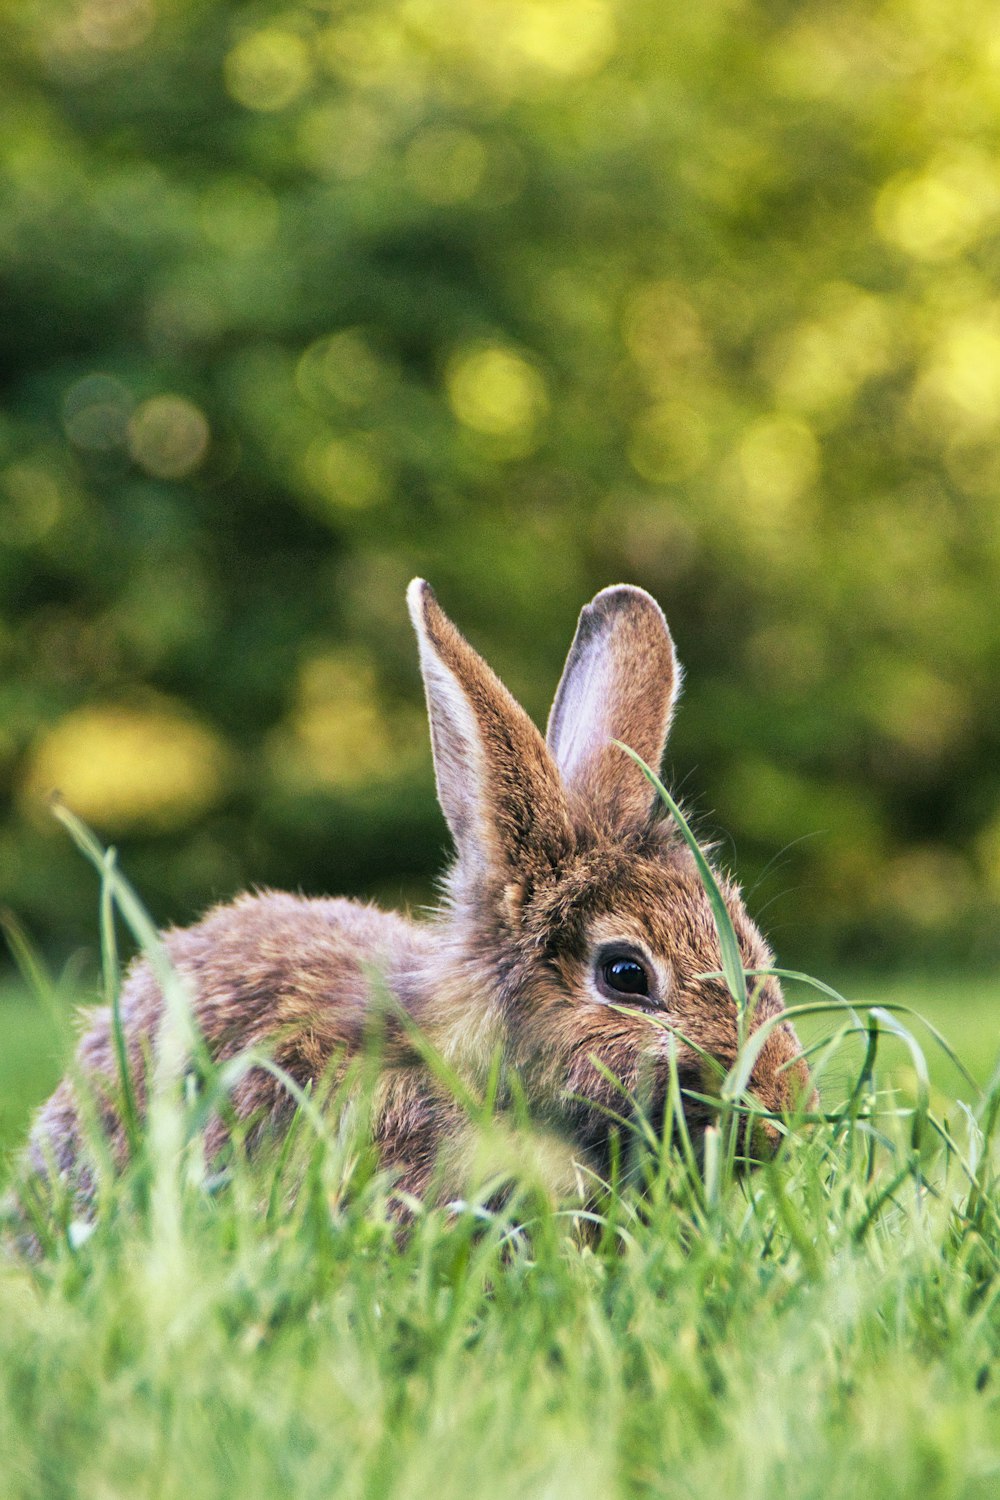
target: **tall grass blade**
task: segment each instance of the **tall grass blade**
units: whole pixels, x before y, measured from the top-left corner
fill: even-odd
[[[115,904],[113,878],[116,861],[116,850],[110,846],[104,853],[102,861],[99,912],[104,1000],[111,1013],[111,1026],[120,1090],[120,1114],[128,1145],[130,1159],[134,1160],[139,1150],[140,1122],[121,1011],[121,996],[120,969],[115,928]]]
[[[736,1005],[741,1025],[747,1009],[748,997],[745,972],[733,923],[717,879],[694,834],[679,807],[660,779],[636,752],[620,741],[614,741],[637,765],[654,788],[667,809],[692,853],[710,904],[719,940],[723,975]]]

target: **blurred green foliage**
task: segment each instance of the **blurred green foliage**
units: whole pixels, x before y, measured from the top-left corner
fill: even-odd
[[[403,588],[419,572],[537,718],[544,715],[580,605],[601,585],[626,578],[652,589],[667,610],[689,682],[669,755],[676,785],[734,844],[733,862],[785,956],[832,948],[857,959],[930,950],[988,963],[1000,947],[1000,727],[993,695],[1000,665],[1000,22],[985,0],[665,6],[653,0],[369,0],[290,6],[194,0],[4,0],[0,82],[0,792],[0,895],[57,954],[94,932],[91,878],[46,816],[43,795],[55,785],[121,852],[158,917],[183,920],[249,880],[388,896],[425,893],[443,847]]]

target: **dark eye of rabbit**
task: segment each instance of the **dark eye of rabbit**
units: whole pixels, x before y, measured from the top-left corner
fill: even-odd
[[[610,989],[620,994],[645,996],[649,994],[649,980],[644,966],[632,957],[613,957],[605,961],[602,967],[604,980]]]

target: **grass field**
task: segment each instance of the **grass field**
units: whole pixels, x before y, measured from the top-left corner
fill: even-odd
[[[707,1182],[667,1148],[651,1155],[648,1192],[611,1192],[586,1226],[526,1176],[503,1211],[427,1212],[401,1241],[386,1211],[386,1186],[349,1138],[302,1131],[294,1207],[285,1188],[292,1161],[236,1165],[223,1191],[206,1192],[193,1139],[176,1157],[150,1142],[135,1171],[108,1187],[97,1232],[62,1235],[36,1265],[8,1264],[0,1275],[0,1461],[4,1500],[48,1498],[355,1497],[361,1500],[684,1496],[839,1497],[993,1497],[1000,1493],[1000,1228],[995,1146],[951,1108],[957,1147],[949,1159],[931,1130],[920,1154],[912,1150],[910,1117],[882,1120],[888,1139],[874,1154],[864,1120],[816,1127],[788,1145],[777,1164],[746,1179]],[[0,1010],[4,1129],[10,1141],[59,1070],[60,1030],[37,1004],[9,991]],[[919,995],[933,1016],[965,1041],[973,1070],[985,1077],[996,1031],[989,985],[958,984]],[[949,1087],[949,1066],[935,1065],[937,1088]],[[185,1106],[168,1106],[185,1138]]]
[[[406,1234],[390,1212],[391,1181],[377,1171],[364,1134],[365,1107],[317,1112],[306,1099],[284,1146],[248,1159],[238,1145],[222,1170],[204,1160],[200,1129],[223,1078],[205,1061],[195,1090],[167,1082],[155,1092],[127,1172],[99,1171],[95,1222],[58,1196],[35,1216],[38,1255],[0,1257],[0,1492],[4,1500],[268,1500],[287,1495],[299,1500],[673,1500],[993,1500],[1000,1492],[1000,1112],[995,987],[975,980],[880,982],[869,977],[844,985],[851,999],[886,1006],[875,1051],[847,1037],[823,1073],[823,1116],[791,1130],[774,1161],[746,1176],[734,1167],[743,1095],[725,1090],[701,1160],[685,1153],[680,1094],[667,1101],[674,1137],[623,1140],[624,1171],[582,1203],[555,1197],[526,1121],[475,1115],[487,1167],[470,1166],[466,1200],[439,1208],[418,1205]],[[69,998],[44,1006],[20,988],[0,994],[0,1130],[8,1147],[23,1136],[29,1110],[57,1079],[70,1043]],[[965,1080],[923,1025],[897,1006],[911,1006],[951,1038],[973,1076]],[[847,1012],[802,1022],[803,1040],[817,1043]],[[790,1000],[815,999],[815,991],[792,985]],[[8,1230],[24,1230],[8,1205]]]

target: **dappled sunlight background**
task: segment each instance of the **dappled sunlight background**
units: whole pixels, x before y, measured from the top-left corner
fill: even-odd
[[[781,8],[737,0],[667,8],[651,0],[403,0],[282,6],[194,0],[4,0],[0,88],[0,355],[5,368],[0,437],[0,899],[57,958],[94,937],[94,882],[44,810],[53,787],[110,839],[160,920],[184,920],[248,881],[425,900],[444,845],[403,588],[419,572],[538,719],[543,719],[581,603],[601,586],[625,578],[652,589],[668,613],[688,680],[669,755],[671,774],[740,876],[787,960],[994,962],[1000,947],[1000,727],[994,703],[1000,653],[1000,20],[993,5],[923,0]]]

